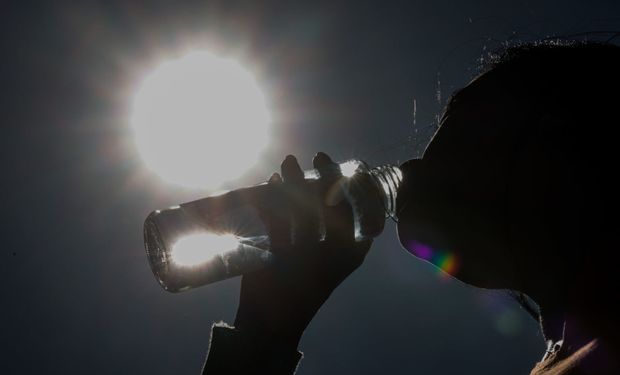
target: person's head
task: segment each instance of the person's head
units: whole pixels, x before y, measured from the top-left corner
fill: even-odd
[[[558,299],[565,299],[563,294],[615,277],[609,262],[616,250],[613,220],[617,206],[616,157],[615,131],[620,123],[620,47],[600,44],[560,44],[544,43],[509,48],[496,58],[490,66],[467,86],[453,95],[442,116],[439,129],[420,160],[411,160],[400,165],[405,176],[397,201],[399,239],[407,250],[440,266],[448,257],[453,263],[445,270],[460,280],[478,287],[514,289],[545,299],[555,291]]]

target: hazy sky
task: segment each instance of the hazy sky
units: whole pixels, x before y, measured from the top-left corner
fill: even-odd
[[[27,6],[25,2],[0,2],[1,164],[1,260],[2,287],[0,373],[5,374],[166,374],[199,374],[207,349],[211,323],[221,320],[233,322],[238,298],[239,278],[176,295],[167,293],[154,281],[142,245],[142,223],[149,211],[206,195],[210,191],[188,190],[163,182],[145,167],[136,150],[128,120],[132,95],[140,78],[160,61],[186,48],[211,48],[219,53],[239,57],[255,74],[269,101],[273,117],[273,140],[255,168],[230,186],[244,186],[266,178],[289,152],[297,155],[303,167],[309,167],[312,154],[322,149],[336,160],[357,157],[374,164],[402,161],[420,154],[434,129],[434,120],[450,93],[472,79],[485,51],[498,49],[504,40],[526,40],[596,30],[620,30],[620,1],[451,1],[437,0],[400,2],[280,2],[143,2],[55,2]],[[545,349],[535,322],[502,294],[480,291],[439,275],[433,267],[412,257],[398,246],[394,225],[390,225],[377,241],[363,266],[336,291],[309,327],[299,348],[306,353],[298,374],[526,374]],[[417,103],[414,128],[413,102]]]

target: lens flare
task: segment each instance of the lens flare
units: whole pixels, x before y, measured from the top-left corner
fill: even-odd
[[[174,244],[171,251],[171,257],[173,262],[180,266],[194,266],[202,264],[210,260],[214,257],[218,255],[237,248],[239,243],[238,238],[233,235],[228,234],[224,235],[219,235],[207,233],[199,233],[183,237]]]
[[[407,247],[407,250],[413,255],[434,264],[438,269],[441,275],[455,275],[458,269],[458,263],[455,255],[450,252],[433,249],[428,245],[415,241],[411,241]]]
[[[437,265],[442,271],[453,276],[457,269],[457,264],[456,259],[454,255],[450,253],[439,253],[433,263]]]

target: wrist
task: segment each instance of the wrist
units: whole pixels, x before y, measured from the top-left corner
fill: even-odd
[[[277,375],[284,374],[288,375],[293,374],[303,354],[296,350],[296,345],[275,343],[268,337],[241,330],[236,327],[231,327],[221,322],[213,325],[208,357],[203,373],[267,373]]]

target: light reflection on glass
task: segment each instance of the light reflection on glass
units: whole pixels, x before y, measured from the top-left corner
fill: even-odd
[[[172,248],[171,253],[172,261],[176,264],[182,266],[192,266],[199,265],[209,260],[218,255],[237,248],[239,241],[236,236],[229,234],[220,235],[209,233],[198,233],[183,237],[176,242]]]
[[[340,164],[340,166],[341,172],[344,177],[352,177],[356,172],[360,165],[359,161],[353,160],[352,160]]]

